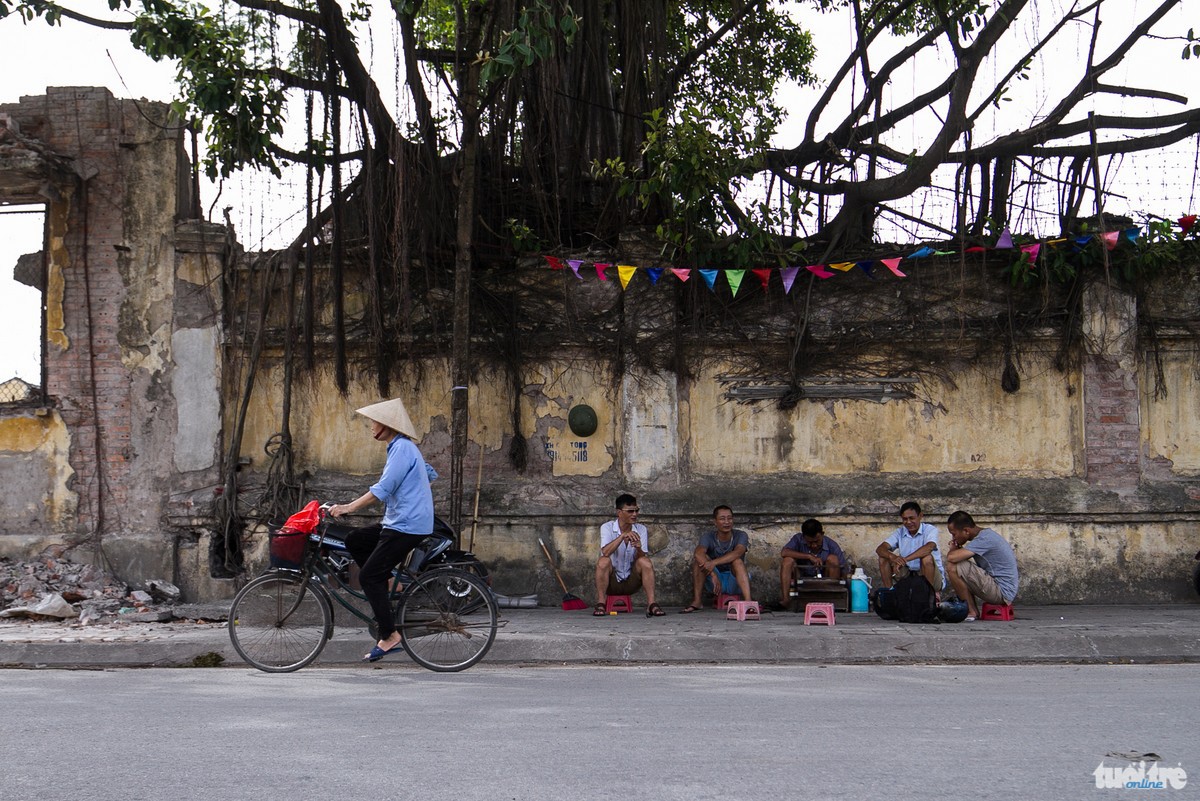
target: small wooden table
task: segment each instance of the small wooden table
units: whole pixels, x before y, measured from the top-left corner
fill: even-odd
[[[791,588],[791,611],[795,613],[803,612],[809,602],[819,602],[832,603],[836,612],[849,612],[850,596],[848,578],[835,579],[794,576]]]

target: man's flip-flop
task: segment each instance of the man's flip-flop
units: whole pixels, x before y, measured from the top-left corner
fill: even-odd
[[[702,608],[694,605],[690,605],[680,610],[680,614],[688,614],[694,612],[700,611]]]
[[[663,616],[666,614],[661,608],[658,603],[652,603],[647,607],[646,616],[651,617]]]
[[[385,656],[398,650],[402,649],[402,643],[400,643],[387,650],[381,649],[378,645],[374,646],[370,652],[363,657],[362,661],[369,662],[375,662],[380,660]]]

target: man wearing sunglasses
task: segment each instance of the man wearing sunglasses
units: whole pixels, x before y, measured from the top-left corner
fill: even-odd
[[[647,617],[657,617],[665,614],[655,599],[654,570],[648,554],[648,533],[645,526],[637,522],[640,510],[635,496],[621,493],[615,500],[616,520],[606,522],[601,528],[601,548],[595,574],[595,583],[598,600],[593,609],[593,616],[606,616],[606,601],[609,595],[631,595],[644,587],[647,598]]]

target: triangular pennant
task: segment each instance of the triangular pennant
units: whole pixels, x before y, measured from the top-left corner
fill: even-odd
[[[782,268],[780,272],[783,283],[785,294],[789,294],[791,288],[800,269],[800,268],[796,266]]]
[[[715,269],[700,269],[699,272],[710,290],[716,291],[714,287],[716,278],[719,271]]]
[[[846,272],[850,270],[855,266],[853,262],[844,262],[842,263],[835,263],[827,265],[830,269]]]
[[[933,255],[942,256],[954,255],[955,251],[948,251],[934,250]]]
[[[873,260],[865,260],[863,261],[859,261],[856,266],[872,280],[876,279],[873,275]]]
[[[1027,244],[1020,247],[1021,254],[1026,254],[1030,257],[1028,262],[1032,264],[1036,262],[1041,246],[1040,244]]]
[[[763,290],[768,291],[769,280],[772,270],[765,268],[751,270],[753,273],[759,280]]]
[[[1008,228],[1006,226],[999,236],[995,245],[995,249],[1012,249],[1014,245],[1011,234]]]
[[[628,265],[618,265],[618,273],[620,282],[623,290],[626,289],[630,281],[638,268],[636,266]]]
[[[733,295],[735,298],[743,278],[746,271],[743,269],[738,270],[724,270],[727,282]]]
[[[1075,251],[1081,250],[1089,244],[1092,239],[1092,235],[1085,235],[1074,239],[1073,245]]]
[[[1115,249],[1119,241],[1120,233],[1118,232],[1106,232],[1102,236],[1106,249],[1111,250]]]
[[[563,261],[557,257],[546,255],[545,258],[552,270],[559,270],[564,269]]]
[[[656,285],[660,277],[664,271],[664,268],[647,268],[646,272],[650,280],[652,285]]]
[[[1136,243],[1137,238],[1141,231],[1140,227],[1133,227],[1128,229],[1124,230],[1123,234],[1128,241],[1132,243]]]
[[[986,252],[988,249],[982,246],[973,246],[965,249],[965,253],[971,254],[976,253]]]
[[[913,253],[908,255],[907,259],[911,260],[916,259],[923,258],[936,254],[933,248],[927,246],[923,246]]]
[[[898,266],[901,260],[898,256],[897,258],[882,259],[878,260],[884,265],[895,275],[902,278],[907,276],[906,274],[900,270]]]
[[[584,262],[581,260],[568,260],[568,264],[577,278],[580,280],[583,280],[582,276],[581,276],[579,271],[581,267]]]
[[[609,280],[605,272],[607,268],[611,266],[611,264],[605,263],[594,263],[594,267],[596,271],[598,279],[602,281],[606,281]]]
[[[826,269],[824,265],[807,265],[805,268],[822,280],[830,278],[834,276],[834,274]]]
[[[1181,217],[1178,221],[1184,235],[1186,235],[1190,231],[1197,221],[1197,215],[1192,214]]]
[[[688,268],[672,268],[671,271],[681,282],[686,282],[690,277],[691,270]]]
[[[1066,238],[1056,239],[1048,240],[1045,244],[1052,246],[1056,246],[1063,243],[1069,240]]]

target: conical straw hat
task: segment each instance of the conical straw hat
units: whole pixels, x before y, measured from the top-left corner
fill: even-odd
[[[412,439],[417,439],[416,430],[402,401],[398,397],[358,409],[355,411],[371,420],[382,424]]]

